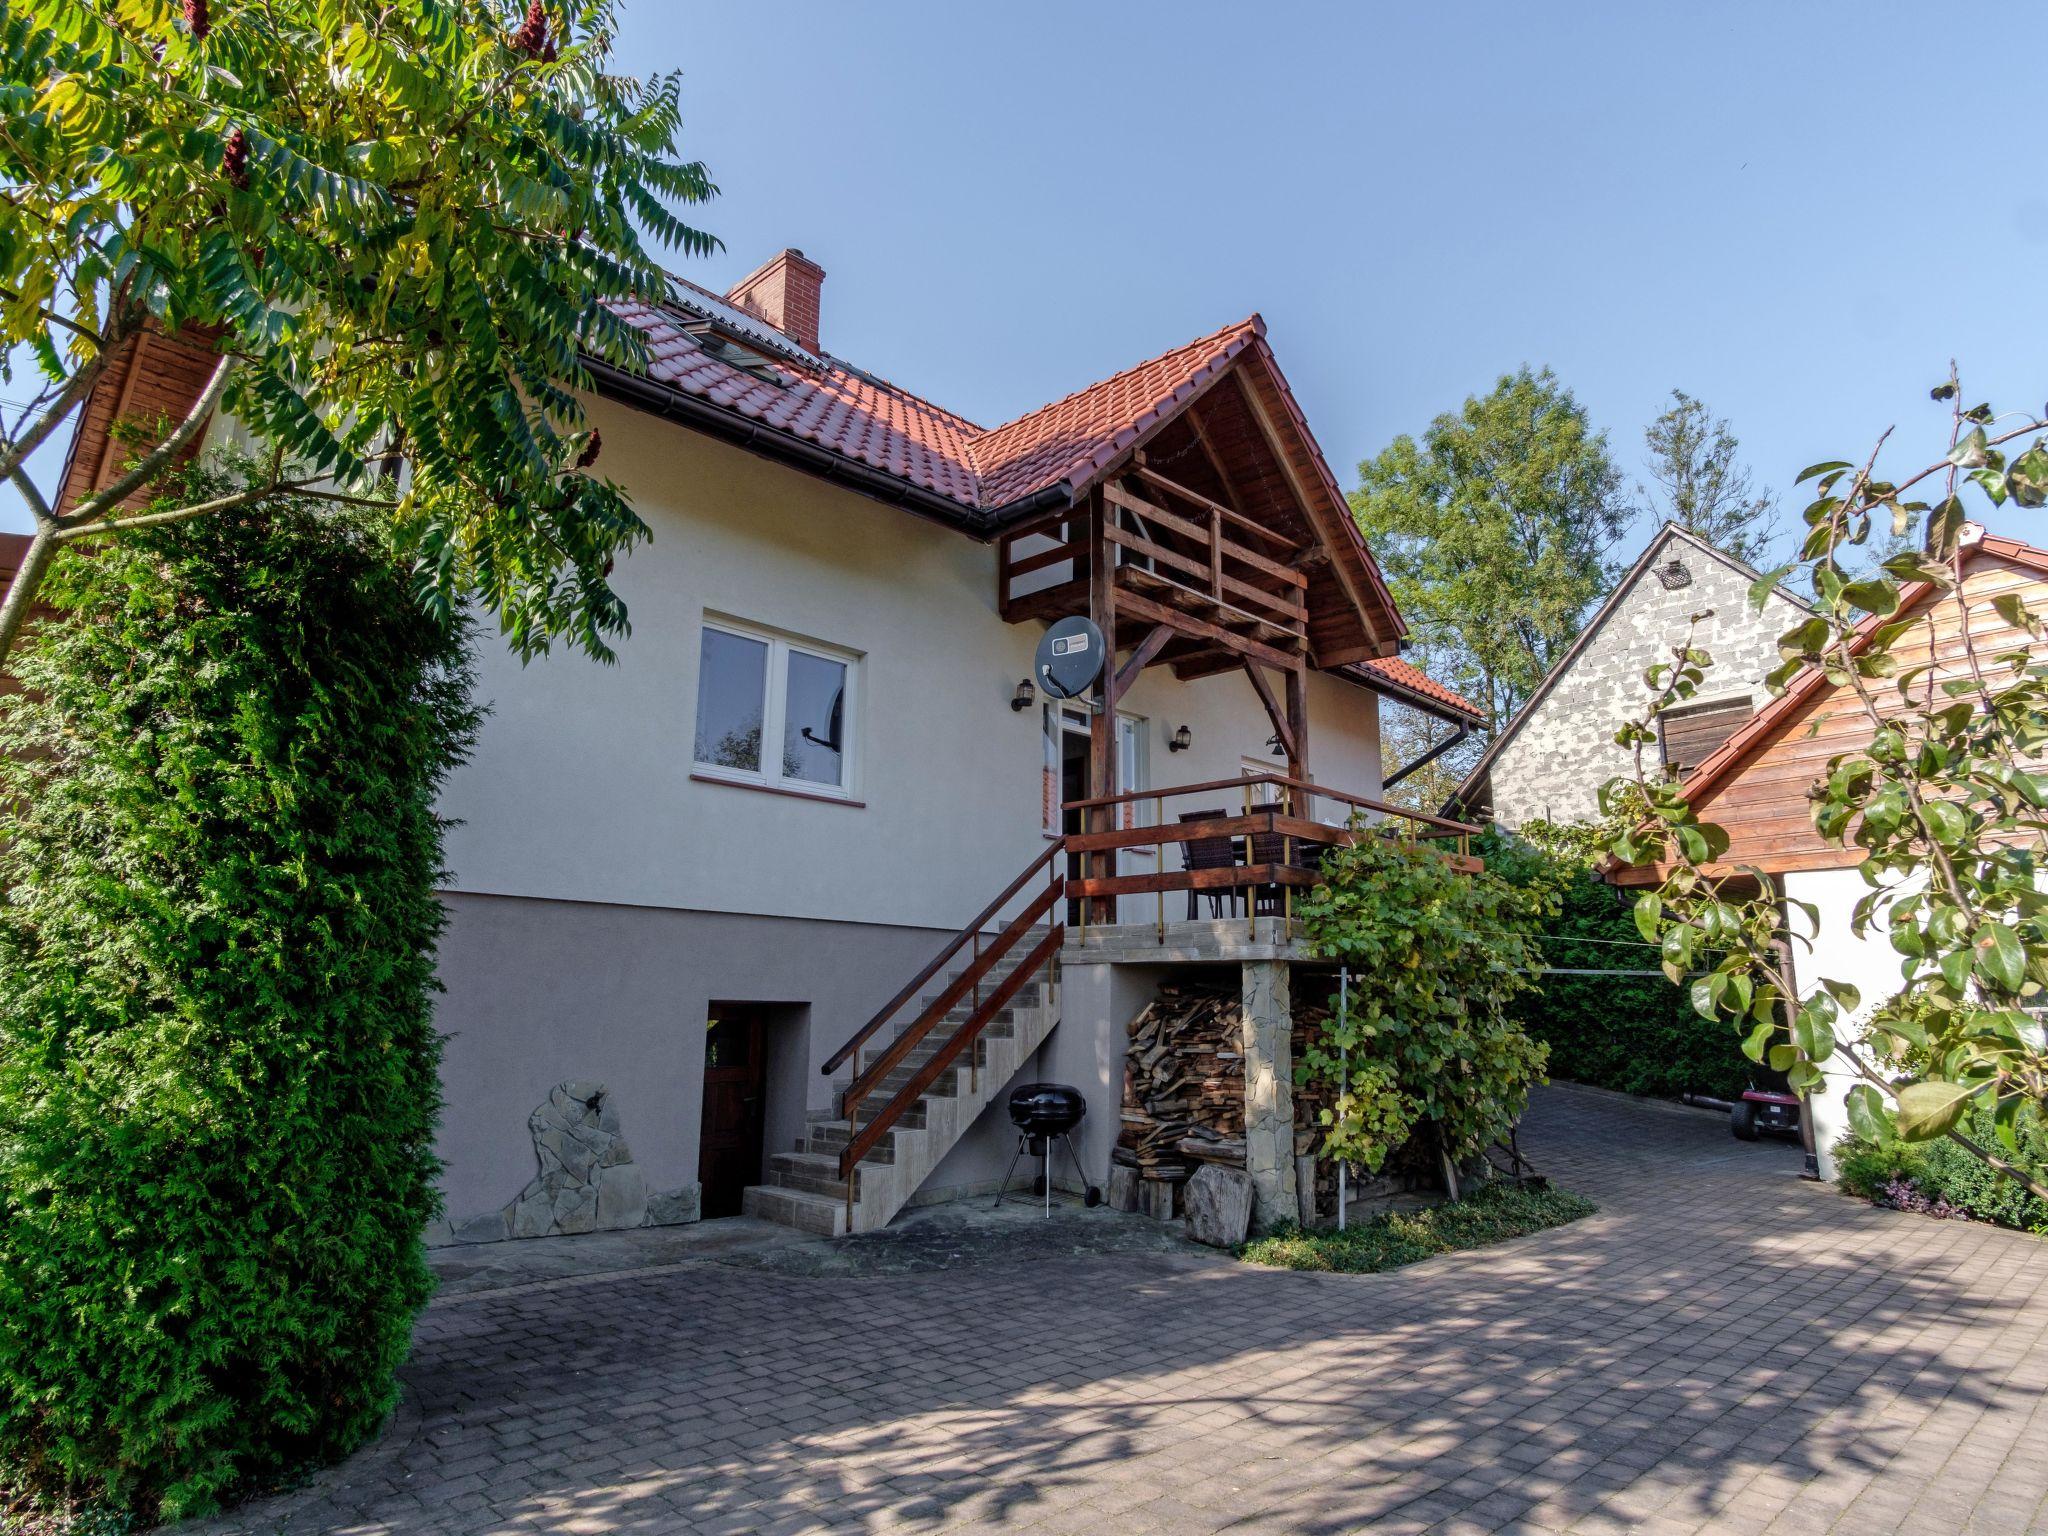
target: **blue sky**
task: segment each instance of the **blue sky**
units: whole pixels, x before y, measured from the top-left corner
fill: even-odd
[[[1356,462],[1522,363],[1551,366],[1589,409],[1631,477],[1641,474],[1641,431],[1677,385],[1729,416],[1760,479],[1781,490],[1807,461],[1861,453],[1890,424],[1917,464],[1937,457],[1943,417],[1925,393],[1956,356],[1969,394],[2012,410],[2048,401],[2048,192],[2031,159],[2043,119],[2024,82],[2048,41],[2048,8],[2015,6],[1643,5],[802,4],[624,2],[627,67],[685,71],[686,149],[708,163],[724,195],[696,215],[728,248],[681,271],[719,288],[787,244],[825,266],[823,341],[833,352],[991,424],[1256,309],[1341,482],[1354,484]],[[1994,525],[2046,537],[2036,514],[2007,511]]]

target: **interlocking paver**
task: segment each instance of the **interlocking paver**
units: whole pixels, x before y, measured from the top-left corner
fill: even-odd
[[[295,1493],[247,1508],[189,1533],[790,1532],[1439,1532],[1875,1535],[1900,1530],[2048,1534],[2048,1460],[2034,1453],[2048,1427],[2048,1243],[1986,1227],[1878,1211],[1798,1179],[1796,1148],[1735,1143],[1711,1116],[1556,1087],[1533,1104],[1522,1140],[1544,1171],[1602,1205],[1589,1221],[1497,1248],[1372,1277],[1281,1274],[1179,1253],[1050,1254],[1027,1262],[865,1278],[788,1276],[706,1260],[443,1298],[420,1321],[404,1407],[379,1443]]]

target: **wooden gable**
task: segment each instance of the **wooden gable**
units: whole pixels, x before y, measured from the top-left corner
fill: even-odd
[[[1831,683],[1812,670],[1736,732],[1687,777],[1688,794],[1699,820],[1720,825],[1729,835],[1730,847],[1720,866],[1727,873],[1748,865],[1769,873],[1854,867],[1865,859],[1862,848],[1828,841],[1814,829],[1808,792],[1825,775],[1830,758],[1868,744],[1869,719],[1853,689]],[[1965,557],[1962,593],[1945,592],[1925,584],[1908,590],[1900,613],[1917,621],[1892,647],[1901,671],[1933,664],[1912,683],[1916,699],[1950,679],[1969,676],[1971,650],[1987,670],[1993,657],[2026,647],[2048,659],[2048,642],[2033,642],[1998,615],[1992,604],[2003,594],[2016,593],[2034,612],[2048,611],[2048,551],[1989,535],[1979,540]],[[1621,885],[1655,884],[1669,869],[1663,864],[1611,870],[1609,878]],[[1879,701],[1898,698],[1891,680],[1875,681]],[[1963,616],[1967,604],[1967,650]]]

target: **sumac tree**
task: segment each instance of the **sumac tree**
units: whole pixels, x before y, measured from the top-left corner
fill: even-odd
[[[701,253],[716,244],[671,211],[714,195],[703,166],[679,158],[679,78],[638,81],[612,73],[613,0],[19,0],[0,8],[0,377],[23,402],[0,419],[0,474],[29,504],[34,541],[0,608],[2,662],[58,546],[134,521],[122,504],[178,458],[218,406],[262,445],[260,472],[219,499],[158,504],[147,515],[159,522],[310,494],[357,501],[391,518],[416,566],[420,593],[444,618],[465,595],[482,599],[523,655],[562,639],[603,657],[627,621],[607,578],[613,557],[647,535],[620,488],[593,470],[597,444],[578,402],[594,358],[630,371],[645,368],[644,342],[608,305],[628,296],[660,301],[667,283],[647,244]],[[124,350],[149,326],[212,354],[211,376],[189,416],[153,431],[126,472],[70,508],[27,473],[28,456],[65,426]]]

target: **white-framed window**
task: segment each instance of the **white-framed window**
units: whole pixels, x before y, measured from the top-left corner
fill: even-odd
[[[742,783],[849,798],[855,792],[858,655],[724,618],[705,618],[701,635],[693,765],[697,772]]]

